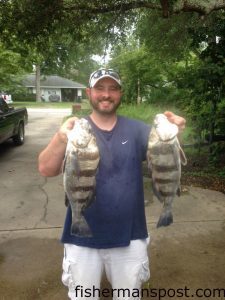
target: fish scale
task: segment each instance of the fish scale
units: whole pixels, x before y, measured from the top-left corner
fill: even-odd
[[[68,135],[68,140],[64,162],[63,175],[64,191],[65,189],[66,197],[71,207],[72,215],[71,234],[81,237],[92,237],[92,232],[84,216],[84,211],[95,199],[95,188],[96,182],[95,178],[98,167],[100,157],[99,156],[99,151],[96,140],[88,120],[83,118],[76,121],[74,127]]]
[[[187,163],[185,155],[181,148],[177,137],[178,129],[176,125],[171,123],[167,120],[166,116],[162,114],[158,114],[155,118],[153,124],[149,137],[147,155],[148,165],[151,170],[152,178],[153,190],[159,201],[163,203],[163,208],[156,227],[167,226],[173,223],[172,203],[180,188],[181,164],[185,165]]]

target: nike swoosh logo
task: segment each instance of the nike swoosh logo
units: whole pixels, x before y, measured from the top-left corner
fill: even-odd
[[[127,139],[126,141],[122,141],[122,144],[126,144],[128,141]]]

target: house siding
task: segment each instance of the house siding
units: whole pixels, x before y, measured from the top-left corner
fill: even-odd
[[[84,89],[86,88],[85,86],[81,84],[56,75],[51,75],[53,76],[45,76],[44,79],[42,77],[41,84],[41,95],[42,101],[49,102],[56,102],[69,101],[73,102],[82,98],[82,94]],[[29,93],[36,93],[35,82],[35,75],[31,74],[24,79],[23,84],[28,89]]]

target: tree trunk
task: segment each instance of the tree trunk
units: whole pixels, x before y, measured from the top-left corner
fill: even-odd
[[[217,105],[216,101],[213,101],[212,104],[211,120],[210,125],[210,138],[209,143],[211,144],[214,139],[215,133],[215,118],[217,110]]]
[[[218,99],[214,98],[212,101],[212,110],[211,114],[210,131],[209,133],[210,137],[209,141],[210,147],[210,149],[209,150],[211,154],[213,150],[212,145],[213,141],[215,138],[215,125],[216,119],[215,121],[217,110],[217,104],[216,100]]]
[[[140,89],[140,80],[138,77],[137,88],[137,103],[138,105],[141,104],[141,100]]]
[[[41,102],[41,95],[40,80],[41,75],[40,72],[40,65],[37,64],[36,67],[36,83],[35,81],[36,89],[36,102]]]

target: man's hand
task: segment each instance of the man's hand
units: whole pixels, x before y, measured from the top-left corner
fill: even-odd
[[[78,118],[76,117],[72,117],[68,119],[67,119],[60,128],[58,132],[58,136],[61,142],[67,144],[68,139],[67,136],[67,135],[72,128],[73,128],[75,123]]]
[[[168,119],[170,122],[176,124],[178,126],[179,132],[182,132],[185,128],[186,120],[184,118],[174,114],[175,113],[169,112],[171,111],[168,111],[164,112],[164,114]]]
[[[39,171],[42,176],[49,177],[59,175],[62,171],[62,166],[65,155],[65,152],[68,140],[67,135],[72,128],[73,128],[75,123],[78,119],[77,117],[73,117],[68,119],[67,119],[53,137],[50,142],[44,150],[40,153],[38,161],[38,167]]]

